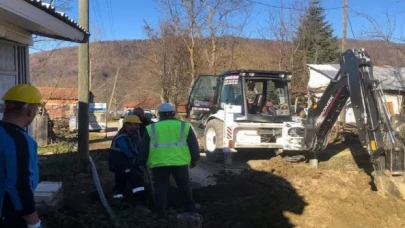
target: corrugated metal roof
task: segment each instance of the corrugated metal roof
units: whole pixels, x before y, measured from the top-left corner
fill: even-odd
[[[337,73],[340,68],[340,65],[338,64],[306,64],[310,67],[316,71],[323,74],[329,78],[332,79],[336,76]]]
[[[405,67],[399,68],[400,67],[384,66],[373,66],[373,73],[374,77],[380,81],[383,90],[394,90],[405,91],[402,85],[404,84],[405,76]],[[331,79],[331,78],[335,77],[338,72],[340,68],[340,64],[307,64],[307,66],[314,70]]]
[[[47,3],[45,3],[40,0],[23,0],[25,1],[49,14],[75,28],[87,34],[85,43],[88,40],[90,33],[87,31],[74,20],[68,17],[65,13],[57,11],[56,11],[55,7]]]

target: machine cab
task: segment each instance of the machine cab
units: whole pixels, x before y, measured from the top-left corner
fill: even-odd
[[[202,120],[213,114],[223,109],[224,104],[231,104],[241,107],[241,112],[239,116],[235,121],[240,122],[259,122],[268,123],[270,122],[279,123],[291,121],[291,109],[289,91],[289,83],[291,79],[291,73],[282,71],[237,70],[239,71],[228,71],[219,76],[215,75],[207,75],[199,76],[195,82],[189,97],[187,109],[187,117],[192,121]]]

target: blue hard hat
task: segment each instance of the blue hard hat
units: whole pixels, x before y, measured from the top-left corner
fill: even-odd
[[[175,112],[175,106],[170,103],[163,103],[159,105],[158,112]]]

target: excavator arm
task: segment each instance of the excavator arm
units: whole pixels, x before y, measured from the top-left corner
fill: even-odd
[[[305,125],[306,132],[304,140],[305,148],[313,153],[313,159],[317,161],[317,153],[327,147],[327,137],[349,97],[351,101],[361,144],[368,151],[376,173],[383,175],[388,170],[391,176],[403,175],[404,171],[404,149],[396,139],[394,130],[391,125],[390,116],[386,104],[384,95],[378,80],[373,77],[373,70],[370,58],[364,49],[349,49],[340,56],[340,70],[328,86],[318,102],[309,107],[307,121]]]

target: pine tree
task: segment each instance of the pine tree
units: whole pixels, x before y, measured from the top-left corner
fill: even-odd
[[[298,29],[297,34],[294,40],[294,46],[297,47],[297,53],[294,57],[294,69],[295,79],[293,84],[297,85],[307,82],[307,68],[306,64],[316,64],[337,63],[339,59],[339,49],[337,37],[333,36],[333,29],[329,23],[325,20],[325,10],[320,4],[320,0],[312,0],[308,8],[305,16],[301,20],[300,26]]]

